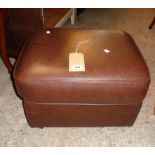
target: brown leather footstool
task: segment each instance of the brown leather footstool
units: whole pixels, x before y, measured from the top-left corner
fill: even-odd
[[[77,29],[52,29],[48,35],[44,30],[42,30],[35,32],[24,47],[20,56],[19,57],[14,70],[14,77],[15,85],[19,94],[23,99],[23,104],[27,121],[31,127],[60,126],[128,126],[133,125],[142,105],[142,102],[147,92],[150,80],[148,69],[140,52],[131,37],[126,33],[118,31]],[[90,41],[80,47],[80,52],[84,54],[85,66],[85,72],[69,72],[69,53],[75,52],[76,42],[88,40]]]

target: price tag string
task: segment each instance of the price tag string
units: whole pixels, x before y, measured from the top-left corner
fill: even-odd
[[[90,41],[88,40],[84,40],[86,41],[81,41],[77,43],[76,48],[75,54],[76,53],[78,53],[78,51],[81,45],[86,43]]]

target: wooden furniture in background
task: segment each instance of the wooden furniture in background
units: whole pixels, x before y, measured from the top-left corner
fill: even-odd
[[[42,9],[42,14],[44,26],[53,28],[56,27],[61,27],[70,17],[71,21],[71,24],[75,24],[76,18],[76,9],[74,8],[48,8],[48,9],[46,8],[44,9]]]
[[[8,44],[9,52],[8,51],[10,57],[17,58],[24,44],[28,37],[32,32],[38,28],[41,28],[42,26],[41,9],[39,8],[15,8],[8,8],[7,11],[7,40]]]
[[[6,22],[6,10],[4,9],[0,9],[0,55],[4,63],[7,68],[9,73],[11,73],[12,69],[12,65],[9,59],[7,46],[6,37],[6,24],[5,26]]]
[[[9,50],[9,56],[15,58],[15,60],[18,56],[25,42],[30,34],[37,29],[43,27],[48,27],[52,28],[57,27],[61,27],[70,17],[71,19],[71,23],[74,24],[75,22],[76,13],[76,9],[58,8],[42,9],[44,8],[23,8],[17,9],[13,8],[9,8],[8,10],[7,8],[7,38]]]

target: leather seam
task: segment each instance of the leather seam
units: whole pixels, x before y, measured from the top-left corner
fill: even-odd
[[[130,83],[137,84],[144,84],[150,82],[150,80],[142,81],[113,81],[107,80],[109,81],[104,80],[106,81],[92,80],[66,80],[64,79],[60,80],[54,79],[56,80],[50,80],[52,81],[46,80],[32,81],[26,81],[18,80],[14,80],[17,82],[28,83],[32,84],[30,83],[40,83],[41,84],[45,82],[50,83],[52,83],[56,81],[57,82],[61,82],[65,83],[65,82],[80,83],[78,82],[83,83],[113,83],[117,84],[115,83],[121,84],[119,83],[123,83],[127,84],[125,83],[132,84]]]

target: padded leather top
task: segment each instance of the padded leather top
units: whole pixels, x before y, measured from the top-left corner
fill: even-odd
[[[41,30],[34,33],[25,46],[20,56],[19,57],[14,70],[14,77],[17,89],[19,93],[24,99],[39,102],[58,102],[62,103],[68,102],[91,103],[100,103],[107,102],[111,103],[121,101],[119,100],[126,102],[139,101],[143,99],[146,93],[149,84],[150,78],[147,67],[143,58],[132,38],[126,33],[119,31],[108,30],[76,29],[51,29],[51,34],[46,34],[45,30]],[[69,72],[69,53],[75,52],[76,42],[89,40],[89,42],[81,46],[79,51],[84,54],[86,72]],[[104,52],[104,48],[111,51],[108,53]]]

